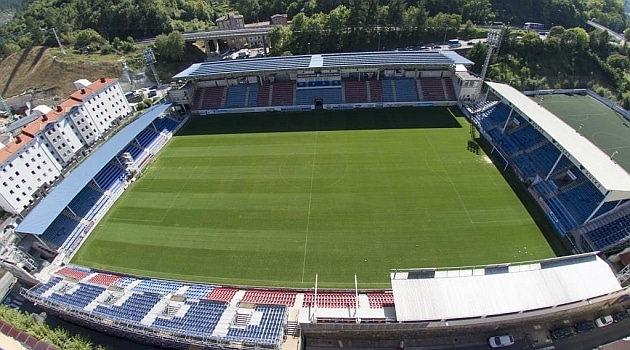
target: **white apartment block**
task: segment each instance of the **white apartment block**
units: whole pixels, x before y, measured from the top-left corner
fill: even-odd
[[[84,150],[96,141],[118,121],[123,119],[131,113],[131,109],[117,80],[103,78],[91,83],[86,80],[75,81],[76,92],[53,109],[42,106],[34,107],[34,113],[38,113],[39,117],[28,124],[0,149],[0,209],[17,215],[24,210],[34,201],[45,194],[51,184],[61,176],[64,168],[70,163]]]

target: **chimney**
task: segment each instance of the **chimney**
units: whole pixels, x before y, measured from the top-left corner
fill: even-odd
[[[63,110],[62,106],[58,105],[57,106],[56,108],[57,112],[62,112]]]
[[[47,121],[48,119],[47,115],[44,114],[42,117],[43,122],[44,121]]]
[[[106,81],[107,80],[103,77],[101,77],[100,80],[101,83],[105,83]]]
[[[22,142],[22,139],[20,135],[19,135],[17,136],[16,137],[16,144],[18,144]]]
[[[86,90],[83,88],[80,90],[81,94],[86,94]]]

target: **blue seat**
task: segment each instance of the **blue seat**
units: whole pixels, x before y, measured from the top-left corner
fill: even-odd
[[[297,89],[296,96],[296,105],[313,105],[316,98],[317,99],[322,99],[324,104],[338,104],[342,103],[342,93],[340,87],[325,87],[321,88],[305,88]]]

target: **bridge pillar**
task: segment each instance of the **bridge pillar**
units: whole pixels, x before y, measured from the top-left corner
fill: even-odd
[[[263,47],[263,51],[266,57],[267,56],[269,52],[270,54],[270,49],[268,52],[268,40],[266,36],[267,35],[263,35],[262,37]]]
[[[204,42],[207,58],[210,58],[214,55],[218,55],[219,53],[219,47],[218,40],[216,39],[211,39],[213,44],[211,49],[210,43],[210,39],[205,39]]]
[[[209,45],[210,40],[206,39],[204,41],[204,45],[207,58],[209,59],[211,56],[211,51]]]
[[[213,39],[214,49],[217,54],[219,54],[219,44],[217,39]]]

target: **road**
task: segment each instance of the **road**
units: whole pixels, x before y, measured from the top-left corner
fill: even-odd
[[[625,44],[625,39],[624,35],[617,33],[614,31],[606,27],[591,20],[588,20],[587,23],[588,24],[597,29],[603,30],[607,31],[610,35],[620,42],[622,46]]]

